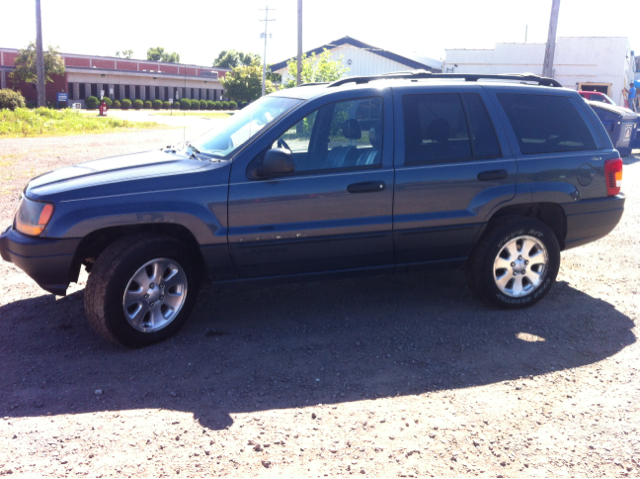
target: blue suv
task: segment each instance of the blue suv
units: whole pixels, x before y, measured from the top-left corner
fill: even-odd
[[[415,72],[345,79],[328,84],[310,84],[264,96],[229,119],[222,128],[182,146],[93,161],[62,168],[31,180],[22,193],[13,224],[0,237],[1,256],[21,268],[46,290],[62,296],[83,265],[90,273],[85,292],[85,309],[91,325],[107,340],[134,348],[158,342],[176,333],[189,316],[202,281],[208,279],[219,286],[397,272],[437,266],[463,267],[472,292],[484,301],[506,309],[532,306],[549,292],[559,271],[560,251],[599,239],[615,228],[623,213],[624,197],[620,193],[622,162],[600,120],[575,91],[561,88],[557,81],[532,75],[472,75]]]

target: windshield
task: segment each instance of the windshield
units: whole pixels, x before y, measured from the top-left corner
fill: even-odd
[[[261,98],[234,115],[225,122],[222,128],[209,132],[190,143],[195,148],[200,152],[219,158],[228,158],[241,146],[265,127],[294,107],[302,102],[302,100],[269,96]]]

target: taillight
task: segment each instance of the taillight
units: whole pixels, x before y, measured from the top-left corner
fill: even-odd
[[[606,160],[604,165],[606,181],[607,185],[607,192],[608,196],[613,196],[619,194],[621,189],[622,178],[623,162],[621,158]]]

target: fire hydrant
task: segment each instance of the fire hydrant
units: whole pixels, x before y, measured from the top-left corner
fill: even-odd
[[[105,101],[103,100],[102,100],[99,107],[99,115],[102,116],[107,116],[107,112],[108,108]]]

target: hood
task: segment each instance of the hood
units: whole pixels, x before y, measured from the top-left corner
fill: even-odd
[[[49,194],[78,189],[154,177],[168,176],[197,170],[210,165],[210,161],[201,161],[189,158],[183,154],[157,150],[139,153],[100,159],[61,168],[39,176],[31,180],[27,188],[32,198],[44,193]]]

